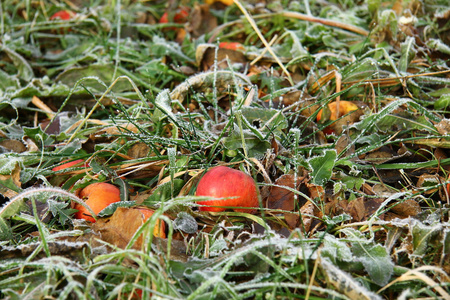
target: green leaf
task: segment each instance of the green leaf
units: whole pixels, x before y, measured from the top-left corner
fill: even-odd
[[[311,175],[313,183],[317,185],[324,185],[331,177],[333,168],[336,162],[337,154],[335,150],[327,150],[324,156],[320,156],[311,158],[308,162],[312,170]]]
[[[258,135],[264,136],[261,132],[280,134],[283,129],[287,128],[288,124],[287,120],[282,111],[274,109],[267,108],[247,107],[242,107],[240,110],[243,116],[247,122],[244,122],[244,128],[249,129],[253,131],[256,130],[260,132],[259,134],[255,132],[254,133]]]
[[[416,222],[412,227],[411,233],[412,237],[413,253],[414,256],[422,257],[426,252],[430,250],[430,243],[433,243],[435,238],[441,233],[442,229],[442,225],[439,223],[429,226],[424,224],[420,222]]]
[[[352,229],[342,230],[356,241],[351,243],[351,249],[356,259],[363,264],[365,269],[373,281],[380,286],[386,285],[389,281],[393,273],[394,265],[385,247],[379,244],[376,244],[372,241],[366,241],[362,233]]]
[[[450,105],[450,94],[442,94],[439,99],[434,103],[434,108],[438,110],[446,110]]]
[[[48,134],[44,132],[40,126],[32,128],[26,127],[23,128],[24,134],[30,138],[35,142],[38,147],[42,147],[49,146],[53,144],[55,140],[48,135]]]
[[[108,86],[112,84],[117,77],[126,75],[119,70],[115,70],[115,66],[111,64],[107,65],[98,65],[93,64],[83,67],[72,67],[59,74],[55,80],[56,82],[60,82],[70,87],[74,87],[81,79],[83,79],[81,83],[85,86],[93,89],[98,92],[102,92],[106,90]],[[117,92],[133,89],[129,81],[122,79],[124,80],[119,80],[113,85],[112,91]],[[114,73],[116,77],[113,78]]]
[[[406,37],[408,38],[404,41],[406,42],[401,43],[401,56],[399,60],[399,64],[398,68],[401,73],[407,73],[407,69],[409,65],[409,64],[415,56],[415,38],[413,37]]]
[[[12,240],[13,238],[13,232],[11,228],[9,223],[2,217],[0,215],[0,241],[5,241]]]
[[[34,77],[34,75],[33,70],[29,64],[26,59],[24,59],[21,55],[9,48],[3,45],[2,49],[8,56],[11,59],[18,71],[18,76],[22,79],[26,81],[31,81]]]
[[[351,250],[347,243],[344,242],[329,234],[326,234],[323,242],[323,246],[321,250],[321,256],[328,257],[335,265],[338,261],[351,262],[354,258]]]
[[[23,164],[23,159],[24,158],[11,155],[0,155],[0,175],[11,175],[11,174],[17,166],[18,164],[19,166]]]
[[[257,137],[252,133],[247,131],[244,131],[245,146],[249,157],[262,158],[271,146],[271,145],[268,141],[262,140]],[[231,150],[243,149],[244,145],[242,144],[242,140],[241,136],[239,132],[236,132],[231,135],[222,139],[223,144],[226,149]]]
[[[187,213],[182,211],[178,213],[177,217],[173,222],[174,229],[183,231],[184,232],[190,234],[194,234],[197,232],[198,228],[198,224],[194,217]]]
[[[136,206],[136,201],[119,201],[109,205],[98,213],[97,216],[99,217],[103,217],[112,215],[116,210],[117,208],[121,207],[125,207],[127,208]]]
[[[0,91],[6,91],[9,89],[12,91],[17,89],[18,87],[19,89],[20,84],[17,78],[13,76],[12,76],[0,69]]]
[[[77,211],[77,209],[73,209],[69,207],[69,202],[64,202],[56,201],[51,198],[49,198],[47,202],[49,211],[51,212],[54,217],[58,217],[60,224],[65,225],[66,221],[71,219],[71,215]]]
[[[13,198],[13,199],[6,203],[0,210],[0,217],[6,219],[11,217],[17,214],[21,211],[28,211],[29,209],[27,205],[25,204],[23,199],[19,199],[15,200],[17,198]]]

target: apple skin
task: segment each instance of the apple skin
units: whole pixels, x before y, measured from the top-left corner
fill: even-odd
[[[87,199],[85,202],[92,210],[95,214],[97,214],[109,205],[116,202],[120,201],[120,189],[114,185],[108,183],[102,182],[97,182],[89,185],[82,189],[78,194],[79,197],[83,199]],[[96,222],[89,211],[83,206],[77,203],[74,204],[74,209],[79,209],[74,215],[75,218],[80,219],[84,219],[93,223]]]
[[[162,238],[166,238],[165,229],[165,222],[161,220],[157,220],[156,224],[153,231],[153,235],[156,237]],[[154,211],[150,209],[141,207],[137,209],[142,213],[144,223],[146,221],[153,215]]]
[[[60,18],[58,19],[65,20],[69,20],[73,17],[74,13],[69,11],[64,10],[54,13],[50,18],[50,20],[54,20]]]
[[[80,159],[72,161],[67,160],[63,161],[64,164],[58,166],[53,168],[52,171],[54,171],[54,172],[66,169],[80,164],[85,161],[83,159]],[[83,166],[86,167],[86,164]]]
[[[198,184],[196,192],[196,196],[208,196],[216,198],[230,198],[228,199],[215,199],[200,201],[196,203],[203,205],[209,205],[199,207],[200,211],[220,212],[226,210],[226,208],[216,206],[245,207],[254,208],[252,209],[233,209],[234,211],[251,213],[255,212],[255,208],[259,207],[258,192],[255,182],[252,177],[243,172],[242,171],[223,166],[216,166],[207,171]]]

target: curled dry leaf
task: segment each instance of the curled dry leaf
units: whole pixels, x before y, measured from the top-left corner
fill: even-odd
[[[360,197],[350,201],[347,199],[341,199],[335,198],[326,204],[325,209],[325,213],[332,216],[341,214],[346,213],[351,216],[353,221],[358,222],[366,220],[372,216],[378,209],[383,202],[385,198],[374,198]],[[379,218],[385,218],[382,214]]]
[[[125,248],[126,247],[137,230],[146,220],[149,216],[150,217],[154,212],[146,208],[129,208],[119,207],[111,217],[99,219],[92,227],[92,229],[98,236],[98,238],[109,243],[121,248]],[[153,234],[158,237],[165,238],[165,233],[163,234],[166,225],[159,219],[156,226],[155,226]],[[143,234],[136,241],[132,248],[136,249],[141,249],[143,244]]]
[[[324,195],[323,187],[305,182],[306,178],[305,176],[295,178],[295,175],[286,174],[288,175],[283,175],[276,180],[275,186],[271,187],[267,201],[267,208],[285,210],[284,215],[286,222],[292,230],[293,229],[299,227],[309,233],[313,225],[314,217],[318,212],[313,202],[302,198],[298,195],[297,198],[292,190],[302,190],[302,192],[308,194],[311,199],[323,199]],[[301,219],[302,224],[300,224],[300,213],[302,217]]]
[[[390,211],[396,214],[398,218],[402,218],[413,217],[417,215],[422,211],[420,206],[418,202],[413,199],[406,199],[403,201],[399,202],[395,204],[390,207]]]
[[[186,26],[187,31],[191,33],[194,37],[198,37],[209,32],[217,26],[218,22],[216,17],[211,13],[209,9],[209,5],[205,4],[202,5],[196,4],[192,10],[188,24]]]
[[[196,53],[196,57],[197,63],[203,71],[211,70],[216,63],[218,69],[226,69],[231,68],[235,65],[240,66],[240,71],[243,70],[245,64],[248,62],[244,54],[240,51],[232,49],[226,48],[219,48],[217,49],[215,45],[207,44],[202,44],[197,47]]]

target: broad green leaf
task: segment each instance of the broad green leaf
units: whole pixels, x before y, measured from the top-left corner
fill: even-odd
[[[245,145],[249,157],[262,158],[271,146],[269,142],[265,140],[261,140],[252,133],[244,130],[244,135]],[[243,149],[244,145],[242,143],[242,138],[239,132],[236,132],[231,135],[222,139],[223,144],[226,149],[231,150]]]
[[[49,198],[47,202],[49,211],[51,212],[53,216],[58,218],[60,224],[65,225],[66,221],[71,219],[71,215],[77,211],[77,209],[71,209],[69,205],[71,203],[67,202],[64,202],[56,201],[51,198]]]
[[[439,99],[434,103],[434,108],[438,110],[447,110],[447,106],[448,108],[450,105],[450,94],[442,94]]]
[[[389,281],[393,273],[394,264],[391,259],[385,247],[379,244],[376,244],[372,241],[366,241],[362,233],[352,229],[346,229],[342,231],[354,240],[351,244],[351,249],[356,260],[362,263],[365,269],[373,281],[380,286],[386,285]]]
[[[49,146],[53,144],[55,140],[42,130],[42,128],[38,126],[38,127],[31,128],[25,127],[23,128],[24,134],[30,138],[35,142],[38,147],[43,148],[46,146]]]
[[[321,249],[321,256],[328,257],[335,265],[338,261],[351,262],[354,258],[352,252],[349,246],[346,242],[340,240],[330,234],[326,234],[323,242],[323,246]]]
[[[359,177],[347,176],[343,176],[345,177],[341,177],[340,179],[343,184],[345,184],[346,188],[352,190],[352,189],[359,190],[364,183],[364,179]]]
[[[189,234],[193,234],[197,232],[198,230],[198,224],[194,217],[187,213],[182,211],[178,213],[177,217],[173,222],[174,229],[183,231],[184,232]]]
[[[4,46],[0,49],[3,50],[13,62],[18,71],[18,76],[22,79],[26,81],[31,81],[34,77],[34,73],[32,68],[29,64],[27,60],[19,54],[11,49],[5,46]]]
[[[17,199],[13,198],[2,207],[1,206],[0,213],[0,218],[2,218],[7,219],[15,215],[21,211],[28,211],[29,207],[25,204],[23,199]]]
[[[240,110],[243,116],[248,122],[244,123],[248,129],[251,129],[252,131],[257,130],[261,132],[270,133],[280,134],[288,125],[286,118],[281,110],[266,108],[246,107],[242,107]]]
[[[370,244],[356,243],[352,243],[352,249],[353,253],[357,258],[364,266],[373,281],[377,284],[381,286],[386,285],[389,281],[393,273],[394,264],[391,259],[384,246],[377,244],[376,245]]]
[[[17,78],[13,76],[12,76],[0,69],[0,92],[9,90],[14,91],[18,88],[19,88],[20,84]]]
[[[372,78],[379,73],[378,66],[378,62],[371,58],[366,58],[361,61],[358,61],[352,64],[350,64],[343,68],[342,73],[342,78],[343,82],[350,81],[366,80]]]
[[[115,66],[111,64],[105,65],[94,64],[81,67],[73,67],[64,71],[58,75],[55,81],[62,83],[70,87],[73,87],[82,79],[81,83],[86,87],[94,89],[95,92],[104,92],[113,82],[117,77],[126,75],[119,70],[115,70]],[[112,91],[117,92],[131,90],[132,87],[128,80],[119,80],[113,85]],[[112,77],[115,73],[115,78]]]
[[[331,177],[333,168],[336,162],[337,154],[335,150],[327,150],[323,156],[319,156],[311,158],[308,162],[312,170],[311,175],[312,179],[312,183],[319,185],[324,185]]]
[[[0,193],[4,192],[4,190],[12,190],[15,192],[19,193],[21,190],[14,182],[14,181],[11,176],[7,176],[7,178],[5,179],[0,179]]]
[[[13,239],[13,232],[11,228],[9,223],[0,215],[0,241],[8,241]]]
[[[10,175],[17,166],[18,164],[19,166],[23,164],[23,159],[24,158],[11,155],[0,155],[0,175]]]
[[[290,54],[291,54],[293,58],[305,56],[309,56],[309,52],[305,49],[299,37],[299,35],[297,35],[298,31],[296,31],[286,30],[286,31],[290,36],[292,40],[292,45],[290,48]]]
[[[411,232],[412,237],[413,255],[421,257],[429,250],[430,243],[434,243],[434,239],[442,232],[442,224],[438,223],[434,225],[426,225],[420,222],[416,222],[412,227]]]

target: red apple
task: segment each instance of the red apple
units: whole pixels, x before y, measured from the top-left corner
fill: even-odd
[[[217,198],[228,198],[226,199],[214,199],[202,201],[198,201],[198,203],[205,206],[199,207],[200,211],[209,211],[216,212],[225,211],[226,208],[217,206],[244,207],[253,209],[238,208],[233,210],[237,212],[254,212],[255,208],[259,207],[258,192],[255,182],[252,177],[241,171],[223,166],[217,166],[210,169],[201,179],[198,184],[196,192],[196,196],[203,196]]]
[[[220,42],[219,44],[219,48],[233,50],[240,51],[244,51],[245,49],[243,45],[237,42]]]
[[[80,159],[72,161],[67,160],[63,161],[64,164],[55,167],[51,170],[55,172],[58,171],[75,166],[80,164],[85,161],[83,159]],[[85,166],[86,168],[86,165]]]
[[[166,238],[165,229],[165,222],[161,220],[157,220],[156,224],[153,231],[153,235],[156,237],[162,238]],[[137,209],[142,213],[143,220],[144,222],[146,221],[153,215],[154,211],[150,209],[141,207]]]
[[[61,20],[70,20],[74,15],[74,13],[70,11],[63,10],[55,13],[50,17],[50,20],[60,19]]]
[[[182,24],[186,22],[189,16],[189,10],[188,8],[184,8],[182,7],[177,10],[173,18],[173,22],[180,24]],[[165,12],[161,17],[159,21],[159,23],[169,23],[169,17],[167,12]]]
[[[114,185],[107,183],[101,182],[97,182],[89,185],[83,189],[78,193],[78,196],[83,199],[86,199],[85,203],[90,207],[95,214],[97,214],[105,208],[111,204],[120,201],[120,189]],[[95,223],[95,220],[87,209],[79,203],[74,203],[74,209],[79,209],[74,215],[75,218],[80,219],[84,219],[93,223]]]

